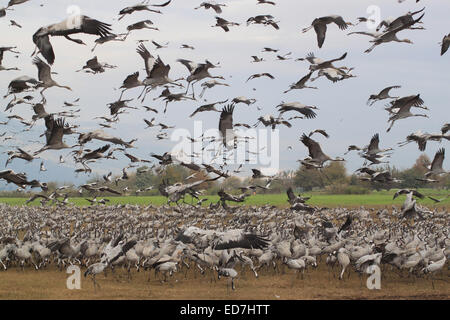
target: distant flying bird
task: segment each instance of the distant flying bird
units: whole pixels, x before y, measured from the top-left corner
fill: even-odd
[[[264,0],[256,0],[258,1],[257,4],[265,4],[276,5],[276,3],[272,1]]]
[[[273,129],[271,130],[275,130],[276,126],[282,124],[290,128],[293,126],[287,121],[282,118],[280,118],[280,116],[276,118],[272,115],[268,114],[269,115],[262,116],[257,119],[259,121],[253,126],[255,127],[260,123],[262,123],[265,127],[269,127],[269,126]]]
[[[444,37],[441,43],[441,56],[443,56],[447,51],[450,46],[450,34],[449,34],[445,36]]]
[[[8,86],[8,91],[4,98],[8,97],[9,95],[24,92],[28,90],[29,89],[35,89],[38,84],[39,86],[39,81],[31,77],[27,76],[22,76],[17,78],[16,78],[11,81]]]
[[[295,89],[301,89],[308,88],[313,89],[317,89],[319,88],[315,87],[306,86],[307,81],[310,80],[311,77],[313,73],[313,71],[310,72],[310,73],[300,79],[298,82],[291,84],[289,89],[283,92],[286,93]]]
[[[227,102],[228,100],[220,101],[203,105],[197,108],[189,117],[193,117],[195,115],[200,112],[212,111],[221,112],[215,108],[215,105],[219,104],[223,104]]]
[[[345,21],[341,16],[337,15],[324,16],[326,17],[317,18],[312,22],[310,27],[303,29],[302,32],[304,33],[308,31],[313,27],[317,35],[317,41],[320,49],[323,45],[325,40],[327,29],[327,24],[335,23],[339,28],[340,30],[344,30],[348,28],[348,25],[353,25],[350,23]]]
[[[318,129],[311,131],[308,135],[308,137],[311,137],[313,134],[318,133],[322,135],[327,138],[329,138],[329,136],[325,130],[319,129]]]
[[[400,88],[402,87],[397,85],[395,86],[391,86],[384,89],[379,93],[375,95],[376,94],[372,94],[367,102],[367,104],[371,106],[377,101],[378,101],[386,99],[396,99],[400,97],[393,97],[389,95],[389,91],[392,89],[395,89]]]
[[[260,73],[258,74],[254,74],[249,77],[246,81],[247,83],[250,80],[261,77],[267,77],[271,79],[275,79],[274,76],[273,76],[269,73]]]
[[[14,20],[10,20],[10,26],[15,26],[19,28],[22,28],[22,26],[15,21]]]
[[[154,4],[139,4],[127,7],[121,10],[120,10],[119,14],[120,16],[118,20],[120,21],[122,18],[128,14],[131,14],[137,11],[148,11],[161,14],[162,12],[158,10],[154,10],[149,8],[149,6],[158,7],[164,7],[170,4],[172,0],[170,0],[166,2],[165,3],[153,5]]]
[[[95,57],[87,61],[85,65],[82,68],[82,69],[75,71],[78,72],[85,70],[87,70],[88,71],[85,72],[89,72],[94,74],[101,73],[105,72],[105,68],[109,68],[112,69],[117,67],[115,66],[104,63],[100,63],[98,60],[97,56],[95,56]],[[89,69],[93,71],[90,71],[86,69]]]
[[[309,106],[302,104],[298,102],[291,102],[287,103],[283,102],[276,107],[280,109],[279,110],[277,110],[282,114],[289,111],[295,111],[300,113],[306,117],[308,119],[312,119],[316,117],[318,115],[312,110],[315,109],[319,109],[315,106]]]
[[[202,2],[199,6],[194,8],[194,9],[198,9],[204,7],[205,10],[209,9],[213,9],[217,14],[221,14],[222,12],[222,11],[221,7],[225,7],[227,5],[225,4],[220,4],[213,2]]]
[[[167,46],[169,43],[168,41],[166,44],[162,45],[152,40],[153,41],[151,41],[154,46],[155,44],[156,49],[168,48],[167,47]]]
[[[279,51],[278,49],[268,48],[270,47],[265,47],[264,49],[263,47],[263,52],[273,52],[275,53]]]
[[[255,103],[256,101],[256,99],[249,99],[243,96],[238,96],[240,97],[233,98],[232,102],[235,104],[242,103],[247,104],[245,105],[250,105]]]
[[[240,23],[230,22],[220,17],[216,16],[216,25],[211,26],[214,27],[218,27],[222,28],[225,32],[229,32],[230,31],[229,26],[239,26],[239,24]]]
[[[188,49],[195,50],[195,48],[193,46],[185,44],[182,44],[180,48],[184,49]]]
[[[259,62],[266,61],[262,58],[257,57],[259,56],[251,56],[253,60],[252,62]]]
[[[125,39],[128,37],[131,32],[131,31],[136,30],[147,29],[159,31],[160,30],[156,27],[152,27],[153,23],[151,20],[147,19],[147,20],[140,21],[127,26],[127,34],[125,35]]]

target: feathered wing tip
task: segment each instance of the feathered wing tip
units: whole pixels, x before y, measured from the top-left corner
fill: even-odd
[[[265,249],[269,244],[269,239],[265,238],[264,237],[252,234],[246,234],[246,238],[247,238],[250,244],[251,248],[256,249]]]
[[[116,247],[123,238],[125,236],[121,233],[114,241],[112,244],[112,247]]]
[[[42,63],[44,63],[40,57],[39,56],[35,56],[32,61],[33,64],[38,65]]]
[[[233,104],[229,104],[223,108],[222,111],[224,113],[231,114],[235,111],[234,110],[235,105]]]
[[[137,241],[136,240],[132,240],[130,241],[129,241],[125,244],[123,245],[122,250],[123,254],[125,254],[132,248],[136,245]]]
[[[303,133],[300,139],[301,142],[305,144],[310,140],[312,140],[304,133]]]
[[[217,243],[214,247],[215,250],[219,250],[236,248],[253,249],[264,249],[268,246],[270,241],[264,237],[253,234],[245,234],[243,238],[243,239],[237,241],[233,241]]]
[[[102,22],[91,18],[87,16],[82,16],[83,19],[82,24],[82,32],[90,34],[95,34],[100,36],[101,37],[105,37],[113,35],[111,28],[112,25],[107,23]]]

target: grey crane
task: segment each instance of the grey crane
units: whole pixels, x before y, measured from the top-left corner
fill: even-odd
[[[147,77],[141,82],[145,87],[143,91],[139,97],[144,94],[142,101],[144,101],[146,94],[156,87],[171,84],[181,87],[184,87],[181,85],[176,83],[179,79],[173,80],[169,78],[170,65],[164,63],[159,56],[155,59],[150,53],[145,46],[141,43],[137,49],[137,53],[141,56],[144,61]]]
[[[400,97],[393,97],[389,95],[389,91],[393,89],[401,88],[401,86],[395,85],[396,86],[392,86],[385,88],[375,95],[375,94],[370,95],[369,99],[366,104],[371,106],[377,101],[378,101],[386,99],[396,99]]]
[[[308,119],[312,119],[316,117],[318,115],[312,110],[316,110],[319,109],[315,106],[308,106],[298,102],[281,102],[277,107],[280,114],[282,114],[286,112],[293,111],[300,113]]]
[[[85,44],[81,39],[72,39],[69,35],[80,33],[95,35],[102,37],[112,36],[110,25],[91,18],[87,16],[81,15],[77,17],[77,23],[73,23],[73,17],[67,19],[59,23],[54,24],[39,28],[33,36],[33,42],[50,65],[54,64],[55,58],[55,54],[49,39],[50,36],[64,36],[65,38],[78,44]]]
[[[314,19],[310,27],[302,29],[303,34],[308,31],[314,27],[317,37],[317,41],[320,49],[323,45],[325,40],[327,29],[328,24],[334,23],[338,26],[340,30],[344,30],[348,28],[348,25],[353,25],[349,22],[345,22],[341,16],[337,15],[329,15],[331,16],[326,16],[319,18]]]
[[[189,117],[192,117],[196,115],[197,113],[202,112],[210,111],[221,112],[215,108],[215,105],[219,104],[223,104],[227,102],[229,100],[227,99],[223,101],[219,101],[212,103],[205,104],[197,108]]]
[[[308,149],[309,151],[309,158],[302,160],[307,163],[318,166],[319,168],[322,167],[325,162],[330,161],[345,161],[344,159],[340,158],[339,157],[334,159],[330,157],[324,153],[323,152],[320,146],[317,142],[310,138],[305,134],[303,134],[300,140]]]
[[[203,88],[199,96],[201,98],[202,98],[206,90],[206,89],[210,89],[214,87],[219,85],[229,87],[229,85],[225,83],[220,82],[214,79],[210,80],[209,80],[202,83],[201,86]]]
[[[423,29],[423,27],[419,27],[415,28],[412,27],[411,23],[414,24],[414,15],[418,14],[424,11],[425,8],[422,9],[414,12],[409,12],[393,20],[389,19],[381,21],[377,27],[376,29],[377,33],[379,31],[384,27],[384,32],[386,32],[394,30],[401,27],[405,27],[409,29]]]
[[[132,24],[127,26],[127,32],[124,38],[125,40],[133,30],[138,30],[147,29],[159,31],[160,30],[156,27],[152,27],[153,23],[151,20],[147,19],[148,20],[143,20]]]
[[[394,124],[397,120],[403,119],[411,117],[424,117],[428,118],[427,114],[412,114],[410,110],[412,107],[416,107],[428,110],[427,106],[423,106],[424,101],[420,98],[420,94],[416,95],[405,97],[398,99],[391,103],[391,106],[386,110],[394,112],[393,113],[387,122],[391,122],[390,126],[388,127],[387,132],[389,132]]]
[[[218,14],[221,14],[222,12],[222,8],[220,7],[226,7],[226,4],[214,3],[216,2],[211,1],[209,2],[202,2],[199,6],[194,8],[195,9],[199,9],[203,7],[205,10],[212,9]]]
[[[445,149],[441,147],[436,153],[430,166],[427,169],[429,170],[425,173],[425,177],[428,177],[434,175],[438,175],[447,174],[447,173],[443,168],[443,163],[445,156]]]
[[[33,58],[33,63],[38,69],[38,77],[40,82],[42,82],[37,85],[37,88],[42,87],[44,88],[40,92],[45,102],[45,97],[42,93],[49,88],[54,87],[58,87],[66,89],[72,91],[72,89],[68,86],[59,85],[57,82],[52,79],[51,74],[51,70],[50,66],[43,61],[43,60],[38,57]]]
[[[373,43],[373,44],[370,48],[365,51],[365,53],[369,53],[376,47],[384,43],[393,42],[400,42],[412,44],[414,43],[411,40],[407,39],[400,39],[397,37],[397,33],[406,29],[408,29],[415,24],[420,22],[424,15],[423,13],[417,20],[411,20],[413,21],[407,23],[402,26],[396,28],[390,29],[386,32],[378,36],[371,35],[376,39],[369,41]]]
[[[161,4],[144,4],[145,2],[124,8],[119,12],[120,18],[119,16],[119,21],[124,17],[129,14],[131,14],[137,11],[147,11],[161,14],[162,12],[158,10],[150,9],[149,6],[156,7],[164,7],[170,4],[172,0],[170,0],[166,2]]]
[[[228,105],[223,108],[220,116],[219,125],[219,131],[222,137],[222,141],[224,146],[228,145],[230,141],[235,139],[235,135],[233,131],[233,117],[234,105]]]
[[[319,89],[316,87],[311,87],[306,85],[307,81],[310,80],[311,77],[313,73],[312,71],[298,81],[295,83],[291,84],[289,89],[283,92],[286,93],[295,89],[302,89],[306,88],[315,89]]]
[[[189,90],[190,85],[192,82],[193,97],[195,97],[194,92],[194,84],[197,82],[202,80],[206,78],[219,79],[224,80],[223,76],[213,76],[209,73],[209,69],[213,68],[217,68],[219,67],[206,60],[205,59],[205,63],[195,63],[189,60],[183,59],[177,59],[177,61],[183,64],[188,70],[191,74],[186,79],[188,83],[186,93],[186,95]]]
[[[240,24],[235,22],[231,22],[218,16],[216,16],[216,25],[211,26],[214,27],[218,27],[222,28],[225,32],[229,32],[230,31],[229,27],[232,26],[239,26]]]
[[[443,134],[435,134],[425,133],[420,130],[418,132],[412,133],[407,136],[405,141],[398,144],[399,146],[403,146],[411,142],[416,142],[420,151],[425,151],[426,147],[428,141],[438,141],[440,142],[443,138],[449,140],[450,136]]]
[[[117,66],[110,65],[106,63],[100,63],[98,60],[97,56],[96,56],[91,59],[87,61],[85,65],[80,69],[75,72],[79,72],[83,70],[87,70],[85,72],[94,74],[101,73],[105,72],[105,68],[111,68],[109,69],[117,68]]]
[[[35,89],[36,87],[39,83],[39,81],[31,77],[27,76],[21,76],[19,77],[14,79],[9,83],[8,87],[8,91],[4,98],[8,97],[10,94],[14,94],[23,92],[28,90],[29,89]]]

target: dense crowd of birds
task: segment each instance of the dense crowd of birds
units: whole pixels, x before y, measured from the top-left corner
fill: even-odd
[[[359,272],[365,272],[370,265],[389,264],[413,274],[432,273],[442,269],[449,253],[448,214],[421,208],[413,197],[424,198],[415,190],[400,190],[393,198],[406,193],[406,200],[400,211],[377,213],[376,218],[367,210],[321,209],[309,206],[306,199],[288,190],[290,209],[268,207],[244,209],[229,207],[226,202],[245,202],[249,190],[268,189],[275,176],[267,176],[257,169],[252,169],[254,179],[266,179],[265,185],[251,185],[241,188],[242,194],[234,195],[219,190],[220,201],[208,208],[202,207],[199,188],[203,183],[227,178],[240,171],[242,165],[231,173],[226,162],[239,143],[248,141],[252,137],[239,135],[238,127],[251,128],[261,124],[273,130],[282,125],[291,128],[293,119],[315,119],[318,115],[319,107],[298,102],[281,102],[276,108],[277,115],[268,114],[256,117],[256,124],[236,123],[233,118],[235,107],[254,105],[257,99],[241,96],[204,104],[192,111],[191,119],[201,112],[217,112],[219,137],[193,137],[190,142],[215,142],[221,147],[215,158],[223,157],[224,165],[213,166],[214,162],[198,164],[170,152],[150,155],[158,161],[149,170],[161,170],[173,164],[179,164],[195,172],[189,177],[195,178],[196,172],[203,172],[205,177],[171,184],[168,180],[157,186],[148,186],[145,190],[157,188],[176,208],[100,207],[86,209],[67,206],[69,196],[63,192],[66,186],[51,190],[45,182],[29,179],[25,173],[17,173],[9,168],[0,172],[0,178],[22,190],[28,187],[42,189],[43,194],[34,194],[27,202],[40,198],[42,204],[57,203],[56,207],[2,207],[0,265],[6,270],[10,265],[30,263],[38,270],[52,261],[59,265],[79,263],[89,266],[85,274],[95,275],[114,265],[150,268],[171,274],[193,262],[203,274],[206,267],[217,271],[218,275],[234,279],[237,275],[235,264],[246,264],[255,273],[265,265],[284,263],[290,268],[304,271],[309,265],[317,266],[319,256],[328,255],[327,260],[338,261],[342,268],[340,279],[349,265]],[[111,41],[126,41],[131,32],[142,29],[159,30],[150,19],[129,24],[124,33],[114,34],[111,24],[83,15],[39,28],[31,36],[36,48],[31,63],[37,68],[38,77],[22,75],[9,81],[5,98],[11,98],[4,111],[12,112],[20,103],[32,106],[34,114],[29,121],[18,115],[11,115],[3,125],[14,119],[20,121],[28,131],[40,121],[45,125],[45,144],[33,152],[19,145],[8,151],[7,168],[16,158],[31,163],[46,151],[69,149],[77,168],[76,173],[91,173],[90,164],[102,160],[116,160],[119,152],[129,159],[130,163],[114,181],[117,187],[120,181],[129,179],[128,169],[153,161],[135,156],[128,151],[137,139],[126,140],[103,131],[119,121],[119,115],[138,107],[128,105],[134,98],[122,99],[129,89],[142,88],[141,94],[136,99],[143,103],[149,93],[159,88],[164,89],[154,100],[163,99],[165,114],[169,103],[188,100],[197,101],[194,86],[202,80],[200,98],[214,86],[229,86],[223,76],[211,74],[212,70],[221,68],[220,62],[177,59],[188,71],[186,78],[172,79],[169,75],[171,68],[160,56],[151,53],[142,40],[138,41],[136,53],[143,61],[145,76],[140,78],[140,71],[129,74],[122,83],[118,100],[108,104],[109,114],[97,118],[105,121],[98,128],[87,131],[77,125],[67,123],[67,118],[76,118],[81,109],[49,113],[44,109],[48,102],[44,93],[55,86],[72,92],[68,84],[59,84],[60,75],[52,73],[52,66],[58,61],[63,48],[52,46],[53,37],[61,37],[84,46],[83,40],[71,37],[78,34],[98,36],[92,49]],[[319,89],[308,84],[323,76],[334,83],[356,77],[353,67],[341,65],[348,55],[344,53],[334,58],[318,58],[313,52],[295,60],[309,62],[309,72],[285,90]],[[347,33],[373,37],[367,53],[389,42],[400,42],[412,44],[411,40],[396,37],[400,32],[424,29],[425,8],[398,17],[381,21],[375,32],[357,31]],[[347,153],[356,150],[365,162],[358,171],[360,179],[376,184],[394,184],[399,181],[387,170],[373,169],[372,165],[387,163],[394,148],[379,148],[380,137],[377,132],[366,146],[349,145]],[[412,117],[428,117],[428,114],[412,114],[411,108],[429,109],[418,93],[402,97],[391,96],[391,92],[401,86],[395,84],[369,96],[367,104],[371,106],[382,100],[390,101],[385,109],[389,114],[387,133],[397,121]],[[269,14],[250,17],[243,23],[227,20],[220,16],[228,5],[207,1],[194,8],[215,11],[215,27],[229,33],[243,24],[256,24],[279,30],[281,23]],[[329,139],[326,129],[318,129],[299,137],[310,154],[299,162],[308,169],[321,171],[328,162],[346,159],[327,155],[312,136],[317,134]],[[327,28],[335,25],[343,31],[369,20],[361,16],[355,24],[335,14],[314,19],[302,32],[316,31],[318,49],[326,45]],[[106,185],[114,180],[111,172],[103,176],[104,184],[97,182],[79,185],[80,194],[84,189],[93,195],[91,204],[106,204],[108,199],[96,199],[101,194],[124,194],[127,188],[118,190]],[[448,123],[444,123],[439,133],[412,132],[400,146],[415,141],[423,152],[430,141],[442,142],[450,139]],[[443,166],[446,150],[440,147],[421,181],[434,184],[447,174]],[[121,9],[118,20],[139,11],[161,14],[172,6],[170,1],[158,4],[141,3]],[[96,56],[85,62],[80,61],[80,72],[99,74],[118,67],[101,61]],[[156,139],[168,139],[168,131],[174,127],[156,120],[159,110],[143,105],[145,111],[156,114],[152,119],[142,119],[147,128],[161,127]],[[0,71],[19,71],[18,67],[4,67],[2,58],[20,54],[16,46],[0,47]],[[292,59],[291,52],[283,54],[277,49],[266,47],[261,52],[272,53],[281,61]],[[0,18],[7,16],[14,6],[24,4],[28,1],[11,0],[6,8],[0,9]],[[178,204],[188,194],[199,200],[195,209]],[[276,75],[266,72],[251,74],[245,82],[264,77],[268,81],[276,79]],[[445,54],[450,44],[450,35],[445,35],[441,43],[441,55]],[[86,148],[86,144],[94,140],[108,143],[95,149]],[[64,136],[79,135],[74,145],[65,144]],[[256,5],[276,6],[274,1],[258,0]],[[80,99],[65,103],[64,108],[76,107]],[[169,45],[152,41],[156,51]],[[261,63],[265,58],[253,55],[251,63]],[[180,49],[195,50],[192,45],[182,44]],[[17,21],[11,20],[11,27],[23,28]],[[418,220],[413,226],[408,224],[409,218]],[[39,171],[47,171],[42,160]],[[19,240],[19,230],[27,233]],[[181,222],[184,226],[182,230],[177,229]],[[335,224],[344,219],[345,224]],[[185,88],[184,92],[172,91]],[[192,159],[199,155],[187,155]]]
[[[344,272],[364,275],[370,266],[376,265],[386,271],[390,270],[413,280],[419,277],[431,277],[432,285],[440,279],[450,253],[449,216],[445,210],[439,209],[416,208],[417,218],[413,223],[411,219],[404,220],[404,216],[415,217],[411,212],[415,206],[412,196],[424,197],[413,190],[400,190],[395,196],[408,195],[401,209],[393,207],[392,212],[386,209],[378,210],[336,208],[332,209],[311,207],[308,211],[304,206],[308,198],[297,196],[289,189],[289,201],[294,207],[283,209],[272,206],[220,208],[184,205],[179,208],[129,205],[80,207],[63,205],[48,207],[23,206],[14,208],[1,204],[0,255],[0,268],[6,272],[11,268],[34,270],[53,268],[64,268],[73,264],[82,266],[85,277],[91,275],[95,289],[98,285],[96,275],[124,267],[130,280],[135,272],[141,271],[148,272],[149,280],[152,272],[162,272],[159,281],[171,281],[168,277],[178,272],[186,275],[189,269],[204,276],[205,281],[211,277],[228,277],[234,290],[235,281],[246,269],[258,278],[260,274],[268,275],[285,271],[285,266],[295,270],[296,276],[305,272],[313,272],[319,264],[327,265],[330,271],[339,269],[339,279],[345,280]]]

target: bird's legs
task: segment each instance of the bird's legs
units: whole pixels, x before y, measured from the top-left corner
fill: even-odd
[[[389,132],[393,126],[396,120],[392,120],[391,123],[391,124],[388,128],[386,132]]]
[[[187,90],[186,88],[185,96],[187,94],[192,81],[188,81]]]
[[[147,94],[152,90],[155,88],[153,87],[149,87],[145,89],[145,93],[144,96],[141,101],[143,103],[145,99]]]
[[[201,92],[199,96],[201,99],[203,96],[203,95],[205,92],[207,88],[208,87],[204,87]]]
[[[379,44],[373,44],[375,45],[371,45],[373,46],[371,47],[365,51],[365,53],[369,53]]]
[[[63,36],[68,40],[69,40],[78,44],[85,45],[86,45],[82,40],[78,39],[74,39],[67,35]]]
[[[119,98],[119,102],[121,100],[124,93],[124,92],[128,90],[128,88],[124,88],[126,89],[122,90]],[[140,97],[139,95],[138,99]]]

